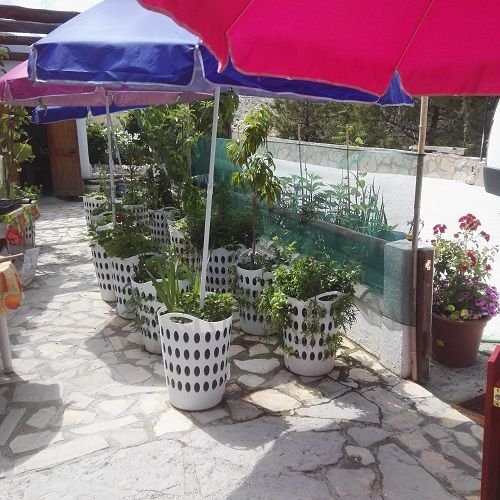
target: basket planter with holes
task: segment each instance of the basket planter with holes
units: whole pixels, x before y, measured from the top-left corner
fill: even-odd
[[[295,374],[305,376],[321,376],[330,372],[334,366],[335,357],[328,355],[326,339],[338,334],[338,327],[334,322],[330,313],[332,305],[341,294],[340,292],[327,292],[305,301],[289,297],[287,299],[290,306],[290,324],[285,328],[284,337],[285,351],[294,351],[294,354],[286,354],[284,359],[285,367]],[[319,318],[319,325],[320,333],[312,334],[305,334],[303,330],[304,321],[307,317],[307,307],[315,301],[325,309],[325,315]]]
[[[167,313],[165,308],[161,308],[158,313],[160,328],[163,360],[170,403],[176,408],[189,411],[197,411],[209,409],[220,403],[224,394],[226,383],[230,376],[229,370],[228,357],[232,324],[232,316],[220,322],[208,322],[187,314],[175,313]]]
[[[238,257],[244,247],[226,248],[228,247],[221,247],[210,251],[210,254],[206,274],[207,278],[206,283],[206,290],[212,292],[220,292],[224,293],[230,291],[231,287],[230,278],[230,268],[237,263]]]
[[[137,222],[142,224],[149,225],[149,217],[147,207],[143,204],[136,204],[134,205],[122,205],[122,208],[132,213],[134,218]]]
[[[131,280],[139,260],[139,256],[133,256],[128,258],[123,259],[116,257],[112,257],[113,281],[113,287],[116,297],[116,309],[119,316],[125,319],[135,319],[135,312],[130,310],[127,306],[127,303],[132,296]]]
[[[85,216],[87,226],[91,225],[94,221],[92,214],[93,210],[99,207],[107,201],[105,198],[85,197],[84,196],[83,200]]]
[[[35,247],[35,221],[31,218],[30,221],[26,227],[26,228],[24,232],[24,242],[25,246]]]
[[[174,222],[169,226],[170,242],[175,248],[182,261],[189,266],[189,268],[195,271],[201,269],[201,257],[198,253],[195,247],[190,244],[185,233],[179,229]]]
[[[264,271],[264,269],[252,270],[247,270],[237,266],[236,270],[237,274],[237,285],[241,292],[242,298],[239,309],[240,315],[240,321],[241,329],[246,333],[252,335],[265,335],[267,324],[264,315],[256,310],[256,303],[264,287],[272,283],[273,276],[271,272]]]
[[[158,210],[149,210],[149,225],[151,232],[152,239],[166,245],[169,243],[169,236],[167,219],[166,214],[166,209],[160,209]]]
[[[107,302],[116,302],[116,297],[113,285],[113,276],[112,259],[108,256],[103,247],[96,243],[92,243],[91,248],[94,267],[99,288],[102,299]]]
[[[164,305],[158,299],[156,290],[152,281],[141,283],[135,281],[131,278],[131,286],[138,296],[136,315],[140,325],[145,349],[150,353],[155,354],[161,354],[160,331],[160,327],[158,323],[158,310]],[[188,280],[179,280],[179,289],[184,292],[189,289],[190,283]]]

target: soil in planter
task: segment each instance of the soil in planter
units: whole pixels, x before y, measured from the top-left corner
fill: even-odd
[[[457,404],[451,404],[455,409],[469,418],[482,427],[484,427],[484,423],[485,417],[484,418],[485,394]]]

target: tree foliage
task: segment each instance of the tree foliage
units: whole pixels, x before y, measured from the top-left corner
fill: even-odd
[[[316,103],[295,101],[275,100],[272,106],[273,118],[273,126],[281,138],[298,139],[298,125],[300,124],[301,139],[312,142],[345,143],[345,129],[350,126],[350,143],[361,142],[366,146],[405,149],[417,143],[420,106],[420,100],[415,98],[415,105],[411,107],[389,107],[383,108],[376,106],[333,103]],[[488,134],[497,99],[481,97],[432,97],[429,102],[427,136],[427,144],[435,146],[449,146],[465,148],[470,155],[479,155],[487,101],[489,112],[487,116],[486,139]]]

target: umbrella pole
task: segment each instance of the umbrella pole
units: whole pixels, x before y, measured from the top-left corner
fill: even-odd
[[[427,359],[417,352],[417,345],[422,343],[417,341],[417,332],[416,328],[417,320],[417,298],[418,248],[420,221],[421,201],[423,178],[424,157],[426,137],[428,104],[428,96],[421,97],[418,150],[414,205],[414,210],[412,244],[412,264],[413,268],[412,277],[412,301],[413,317],[411,333],[411,370],[412,380],[421,381],[419,373],[428,373],[428,370],[418,366],[423,362]]]
[[[113,226],[116,221],[116,209],[115,194],[114,171],[114,164],[112,148],[112,127],[110,111],[109,102],[109,96],[110,95],[106,94],[106,117],[107,127],[108,149],[109,174],[110,176],[110,198],[112,210]]]
[[[207,191],[207,195],[205,221],[205,228],[202,259],[201,280],[200,302],[200,306],[203,307],[205,297],[206,279],[206,274],[209,256],[208,257],[211,217],[215,161],[217,135],[220,94],[220,87],[216,87],[214,97],[214,103],[212,129],[209,168]]]

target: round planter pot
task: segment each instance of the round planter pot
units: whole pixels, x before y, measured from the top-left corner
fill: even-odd
[[[464,368],[475,364],[484,328],[489,320],[489,318],[468,321],[452,320],[436,314],[432,314],[432,358],[442,364],[451,367],[460,368]]]
[[[176,313],[167,313],[165,308],[161,308],[158,313],[161,336],[162,352],[170,403],[175,407],[183,410],[192,411],[206,410],[215,406],[220,403],[224,394],[226,383],[230,375],[229,371],[228,356],[232,323],[232,316],[221,322],[208,322],[189,315]]]
[[[139,256],[133,256],[125,259],[114,257],[111,259],[113,272],[113,287],[116,297],[116,308],[118,315],[125,319],[135,319],[135,312],[127,308],[127,302],[132,296],[131,280],[139,260]]]
[[[96,243],[91,245],[92,257],[98,285],[100,290],[101,298],[107,302],[116,302],[116,297],[113,285],[113,277],[112,260],[106,253],[103,247]]]
[[[144,204],[137,204],[135,205],[122,205],[122,208],[132,213],[134,217],[137,222],[142,224],[149,225],[149,221],[148,212]]]
[[[151,232],[152,239],[162,244],[168,245],[169,241],[169,237],[168,226],[166,215],[166,209],[161,209],[157,210],[149,210],[149,224]]]
[[[91,212],[95,209],[99,207],[107,201],[103,198],[85,197],[84,196],[83,201],[84,209],[86,222],[88,226],[93,223],[93,220]]]
[[[206,290],[212,292],[227,292],[231,289],[230,274],[230,266],[237,264],[238,256],[243,248],[238,247],[234,249],[229,249],[225,247],[221,247],[211,251],[207,267],[207,272]]]
[[[199,270],[201,267],[201,258],[196,250],[188,241],[186,236],[183,231],[179,230],[173,222],[169,227],[170,241],[175,248],[181,259],[184,262],[193,270]]]
[[[256,309],[254,305],[265,286],[271,285],[273,278],[273,274],[262,269],[254,270],[247,270],[237,266],[236,270],[237,274],[237,282],[238,288],[242,291],[244,302],[239,307],[241,329],[246,333],[252,335],[264,335],[266,332],[267,323],[263,314],[259,313]]]
[[[131,282],[132,288],[138,296],[138,303],[136,311],[136,315],[139,321],[145,349],[150,353],[155,354],[161,354],[160,331],[157,312],[164,304],[158,300],[157,293],[152,281],[141,283],[136,282],[132,277]],[[190,282],[182,279],[179,283],[180,290],[185,291],[189,288]]]
[[[333,320],[330,314],[330,307],[335,302],[335,298],[340,296],[340,292],[328,292],[304,301],[288,297],[288,302],[291,307],[290,318],[291,325],[285,328],[284,337],[284,344],[286,349],[293,349],[294,354],[285,354],[284,361],[285,367],[295,374],[305,376],[320,376],[328,374],[334,367],[335,358],[327,354],[325,338],[338,334],[338,326],[334,324]],[[316,301],[326,309],[326,315],[318,320],[321,332],[313,335],[304,335],[303,330],[304,320],[307,316],[307,307],[311,301]]]

